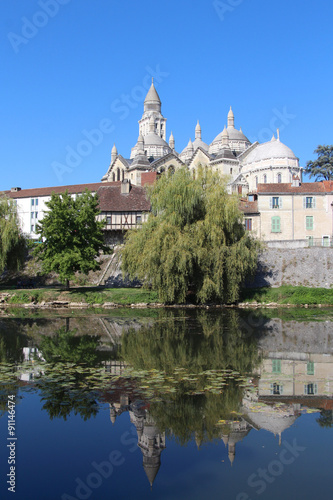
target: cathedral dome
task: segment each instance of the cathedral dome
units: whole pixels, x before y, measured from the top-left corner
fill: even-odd
[[[245,136],[241,130],[237,130],[236,128],[232,127],[229,126],[227,129],[229,137],[229,140],[234,141],[232,140],[239,141],[245,141],[249,143],[251,143],[250,142],[246,136]],[[216,136],[212,143],[212,144],[216,143],[220,143],[222,139],[222,135],[223,131],[221,133]]]
[[[165,140],[158,135],[154,133],[150,133],[144,136],[144,143],[145,147],[152,146],[162,146],[170,149],[169,146]]]
[[[247,164],[269,159],[286,158],[295,160],[296,157],[291,149],[284,144],[275,138],[270,141],[259,145],[252,150],[244,159],[243,163]]]

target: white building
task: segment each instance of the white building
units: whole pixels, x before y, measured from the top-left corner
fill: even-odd
[[[277,138],[273,135],[272,140],[262,144],[256,142],[252,144],[244,134],[242,130],[235,127],[235,118],[231,106],[227,116],[227,126],[208,144],[203,141],[201,127],[198,120],[195,130],[194,140],[190,139],[186,147],[178,154],[175,149],[175,139],[171,131],[169,143],[166,142],[166,120],[161,112],[161,101],[152,81],[152,83],[144,102],[144,111],[142,117],[139,121],[139,137],[128,159],[118,154],[115,144],[112,149],[110,166],[102,179],[103,182],[129,179],[134,184],[141,185],[141,172],[161,172],[168,169],[174,169],[187,165],[189,169],[194,170],[200,165],[208,165],[221,174],[228,177],[229,192],[247,193],[256,191],[258,183],[286,183],[292,181],[293,175],[301,177],[301,169],[298,158],[294,154],[291,149],[281,142],[277,130]]]

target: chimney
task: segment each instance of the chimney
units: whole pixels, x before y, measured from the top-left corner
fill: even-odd
[[[129,194],[131,188],[131,184],[129,179],[123,179],[121,183],[121,194]]]
[[[12,187],[11,190],[11,192],[17,192],[21,190],[21,187]]]
[[[294,174],[293,173],[292,180],[292,186],[295,187],[299,187],[301,184],[299,177]]]

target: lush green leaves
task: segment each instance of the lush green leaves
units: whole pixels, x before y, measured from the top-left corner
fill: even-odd
[[[26,241],[21,231],[18,218],[16,206],[13,201],[3,196],[0,199],[0,273],[2,273],[5,269],[16,270],[20,268],[24,260],[26,245]]]
[[[256,269],[258,243],[245,232],[241,213],[238,207],[238,198],[227,194],[225,185],[218,174],[213,174],[210,170],[200,169],[196,178],[186,169],[179,169],[174,175],[164,174],[149,194],[152,206],[152,214],[140,230],[130,232],[123,251],[123,270],[132,277],[136,276],[159,292],[159,299],[167,303],[184,303],[189,292],[193,292],[196,302],[206,303],[210,301],[231,302],[237,300],[240,285],[247,275]]]
[[[103,229],[104,223],[95,219],[99,212],[98,199],[87,190],[81,195],[74,198],[67,192],[63,194],[52,194],[51,200],[47,204],[49,210],[45,215],[37,229],[43,241],[36,249],[36,254],[43,263],[44,272],[56,271],[59,275],[62,282],[66,282],[73,277],[76,271],[86,274],[91,270],[96,270],[100,268],[96,258],[101,250],[108,254],[109,250],[104,244]]]
[[[314,153],[318,155],[317,160],[307,162],[304,172],[317,180],[333,180],[333,145],[319,145]]]

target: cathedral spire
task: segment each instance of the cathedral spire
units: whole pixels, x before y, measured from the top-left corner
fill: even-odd
[[[199,119],[197,122],[197,124],[195,128],[195,139],[201,139],[201,128],[199,123]]]
[[[230,127],[234,128],[234,116],[231,105],[230,108],[230,109],[228,113],[228,127]]]
[[[175,148],[175,142],[174,137],[172,131],[171,132],[169,140],[169,146],[173,151]]]
[[[153,111],[161,112],[161,101],[153,83],[153,77],[152,79],[152,83],[144,101],[144,111],[155,110]]]
[[[229,135],[226,126],[225,126],[222,132],[222,148],[229,148]]]
[[[111,153],[111,165],[115,160],[116,159],[118,152],[117,154],[117,149],[114,143]]]

